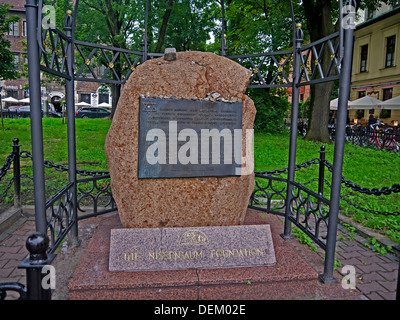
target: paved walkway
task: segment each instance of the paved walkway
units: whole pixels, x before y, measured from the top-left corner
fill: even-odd
[[[9,282],[17,282],[26,285],[26,274],[25,270],[17,269],[18,266],[27,255],[28,252],[25,246],[26,238],[35,231],[35,222],[33,218],[20,218],[13,226],[6,231],[0,234],[0,283]],[[18,297],[18,295],[8,291],[7,299],[10,295],[11,298]]]
[[[356,273],[356,288],[370,300],[395,300],[396,296],[397,281],[399,264],[399,258],[393,254],[386,254],[383,256],[378,253],[373,251],[364,244],[369,242],[363,237],[347,230],[340,225],[336,250],[337,254],[337,258],[343,265],[351,265],[355,267]],[[340,272],[341,267],[337,268]]]
[[[396,291],[399,260],[394,254],[388,254],[382,256],[363,245],[368,241],[363,237],[350,231],[342,226],[339,226],[337,246],[337,258],[341,264],[337,269],[340,273],[343,266],[348,265],[354,266],[356,271],[356,288],[366,299],[375,300],[394,300],[396,295]],[[19,282],[26,285],[26,278],[24,270],[17,269],[18,265],[28,253],[25,247],[25,242],[27,238],[35,229],[35,223],[33,217],[21,217],[14,225],[5,232],[0,235],[0,283],[9,282]],[[80,232],[84,248],[90,237],[97,224],[101,219],[92,218],[82,221],[85,223],[80,223]],[[317,261],[318,267],[323,271],[323,264],[324,252],[318,248],[317,252],[309,251],[310,257],[313,257],[309,260]],[[70,266],[72,263],[65,261],[58,261],[58,266]],[[63,299],[65,296],[53,296],[53,298]],[[68,250],[65,245],[58,250]],[[9,297],[12,298],[14,297],[10,292]],[[68,279],[66,279],[64,285],[66,286]],[[299,241],[295,239],[289,241]]]

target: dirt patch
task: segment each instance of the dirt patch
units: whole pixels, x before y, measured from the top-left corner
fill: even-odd
[[[57,249],[56,253],[57,255],[52,265],[56,268],[56,288],[52,295],[52,300],[69,300],[68,289],[68,284],[73,275],[76,268],[89,242],[101,219],[91,218],[79,222],[79,235],[80,245],[76,247],[76,244],[70,244],[68,239]]]

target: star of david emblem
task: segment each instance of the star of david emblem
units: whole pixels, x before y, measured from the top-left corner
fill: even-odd
[[[158,111],[156,109],[156,104],[153,102],[145,102],[143,103],[144,107],[144,112],[154,112]]]

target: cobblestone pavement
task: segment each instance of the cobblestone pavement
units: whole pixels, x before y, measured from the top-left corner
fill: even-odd
[[[383,256],[378,253],[373,251],[364,244],[369,242],[363,237],[348,230],[340,226],[339,230],[336,251],[337,258],[343,266],[348,265],[354,266],[356,273],[356,289],[365,295],[369,300],[395,300],[396,296],[396,292],[399,262],[399,257],[389,253]],[[342,267],[337,268],[340,271]]]
[[[5,232],[0,235],[0,283],[11,282],[18,282],[26,286],[26,277],[25,270],[19,269],[17,267],[28,254],[25,244],[27,237],[35,231],[35,221],[31,218],[20,218],[14,225]],[[18,297],[18,294],[9,291],[7,298],[13,298]]]
[[[356,271],[356,289],[368,299],[373,300],[394,300],[396,296],[396,291],[399,261],[398,257],[392,254],[388,254],[382,256],[368,248],[363,244],[367,242],[365,238],[339,225],[337,247],[337,260],[340,262],[337,270],[341,273],[343,266],[350,265],[354,267]],[[18,282],[25,285],[26,281],[25,270],[16,268],[28,253],[25,247],[25,242],[27,238],[35,229],[35,224],[34,220],[31,216],[30,218],[21,218],[10,228],[0,236],[0,283],[9,282]],[[86,219],[80,226],[80,232],[83,232],[84,243],[88,241],[99,220]],[[320,255],[321,266],[323,266],[324,253],[320,248],[312,255]],[[70,262],[59,261],[58,264],[70,265]],[[8,298],[14,298],[19,295],[10,293]],[[66,296],[53,296],[53,298],[58,298],[62,299]],[[62,246],[59,250],[65,250]],[[346,275],[347,271],[341,274]],[[66,286],[67,282],[62,285]]]

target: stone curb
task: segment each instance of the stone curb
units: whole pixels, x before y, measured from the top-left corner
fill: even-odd
[[[8,230],[20,217],[22,212],[22,208],[15,208],[13,207],[0,214],[0,234],[2,234]]]

